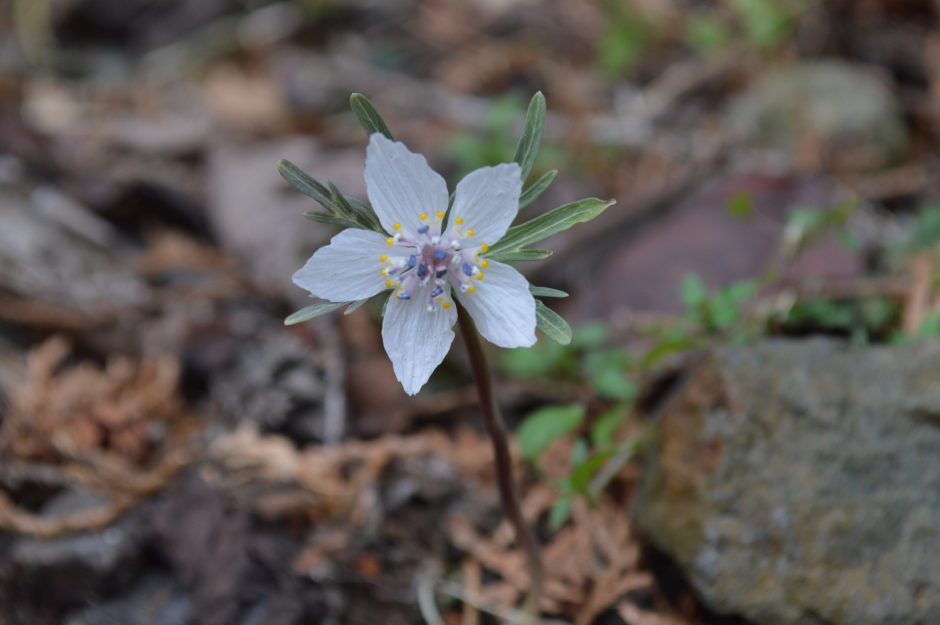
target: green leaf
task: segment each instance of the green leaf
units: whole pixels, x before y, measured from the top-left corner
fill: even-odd
[[[683,276],[680,286],[680,297],[685,305],[690,308],[695,308],[701,306],[708,298],[708,289],[704,282],[696,274],[687,274]]]
[[[574,497],[571,495],[563,495],[554,502],[550,510],[548,521],[550,531],[554,532],[561,528],[570,516]]]
[[[564,231],[579,223],[590,221],[597,217],[610,206],[615,204],[615,200],[602,200],[595,198],[587,198],[558,207],[525,223],[510,228],[502,239],[491,248],[491,253],[520,248],[547,238]]]
[[[377,216],[372,209],[363,203],[358,201],[352,203],[332,182],[328,182],[331,198],[339,209],[345,214],[351,216],[353,219],[367,228],[379,232],[383,232],[382,227]]]
[[[523,182],[528,178],[537,155],[541,140],[545,121],[546,109],[546,102],[543,94],[540,91],[533,95],[528,108],[522,135],[517,146],[513,161],[519,164],[521,171],[521,178]]]
[[[627,375],[627,368],[630,362],[629,356],[623,351],[618,349],[610,349],[588,354],[585,360],[585,370],[588,380],[598,395],[610,399],[631,402],[636,398],[637,392],[636,384]]]
[[[303,216],[307,219],[314,222],[342,226],[348,228],[360,228],[359,224],[344,217],[331,214],[309,212],[305,212]]]
[[[277,169],[281,176],[289,183],[297,189],[315,200],[333,214],[337,214],[339,209],[335,204],[330,196],[330,191],[323,185],[289,161],[285,159],[282,159],[277,162]]]
[[[366,299],[362,299],[354,302],[349,305],[344,312],[344,315],[348,315],[354,312],[360,308],[370,300],[367,297]]]
[[[627,404],[617,404],[600,415],[591,427],[590,435],[593,446],[599,448],[604,448],[613,444],[616,430],[627,414]]]
[[[528,349],[513,349],[501,351],[502,356],[500,361],[503,369],[511,376],[523,379],[533,379],[548,376],[558,375],[566,357],[566,348],[555,343],[543,341]]]
[[[371,135],[378,132],[382,134],[390,140],[394,140],[389,128],[367,97],[359,93],[353,93],[350,97],[350,106],[368,135]]]
[[[295,312],[286,318],[284,322],[285,325],[292,325],[300,323],[331,312],[350,303],[342,302],[337,303],[331,302],[321,301],[306,307],[300,310]]]
[[[522,192],[519,201],[519,209],[524,208],[530,204],[542,194],[553,182],[557,175],[557,170],[550,170],[544,174],[531,185]]]
[[[612,449],[608,449],[595,452],[581,463],[571,472],[570,479],[571,488],[575,492],[582,495],[589,495],[588,488],[593,477],[616,452]]]
[[[522,456],[532,462],[548,447],[555,441],[578,428],[584,418],[586,410],[584,406],[577,404],[548,406],[539,409],[528,415],[520,425],[517,431],[517,439]]]
[[[550,256],[554,253],[551,250],[528,248],[524,249],[506,250],[494,252],[491,251],[483,255],[484,257],[501,262],[520,262],[541,260]]]
[[[533,296],[539,297],[560,298],[566,298],[570,295],[567,292],[560,290],[547,287],[541,287],[530,285],[529,289]]]
[[[540,300],[536,300],[537,327],[548,337],[562,345],[566,345],[571,342],[572,332],[568,323],[559,315],[546,306]]]
[[[609,329],[607,325],[600,321],[594,321],[581,324],[574,328],[572,346],[581,350],[588,350],[598,348],[609,342],[611,338]]]

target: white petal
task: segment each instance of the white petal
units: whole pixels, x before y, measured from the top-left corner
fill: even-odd
[[[426,213],[433,218],[434,212],[447,210],[449,199],[446,183],[443,178],[432,169],[423,156],[410,151],[400,142],[393,142],[380,133],[375,133],[370,136],[365,167],[365,177],[368,197],[386,232],[393,232],[395,223],[399,223],[413,234],[420,225],[419,214]]]
[[[452,328],[456,320],[456,308],[445,309],[441,307],[432,312],[426,310],[428,287],[416,289],[411,300],[401,300],[393,295],[390,299],[385,314],[382,330],[383,343],[392,362],[395,375],[409,395],[415,395],[426,382],[447,354],[455,335]]]
[[[492,244],[498,241],[505,233],[518,213],[519,201],[522,185],[519,166],[515,163],[506,163],[495,166],[477,169],[466,176],[456,187],[454,204],[451,212],[449,229],[458,228],[474,230],[474,236],[468,240],[472,245]],[[457,218],[462,218],[464,223],[460,226],[456,225]]]
[[[533,345],[536,341],[536,322],[535,301],[529,290],[528,281],[517,270],[506,264],[490,261],[483,280],[473,280],[476,289],[474,293],[461,293],[459,289],[455,289],[459,301],[470,314],[482,336],[495,345],[507,348],[525,347]]]
[[[382,266],[381,255],[400,256],[407,254],[407,250],[397,246],[392,248],[387,245],[386,237],[375,232],[358,229],[347,229],[334,236],[329,244],[319,249],[293,277],[293,282],[318,297],[335,302],[353,301],[370,297],[386,289],[385,279],[381,274]]]

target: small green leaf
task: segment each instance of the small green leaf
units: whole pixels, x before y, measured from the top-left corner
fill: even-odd
[[[574,329],[572,346],[582,350],[588,350],[600,347],[607,343],[611,340],[610,331],[608,327],[605,323],[598,321],[580,324]]]
[[[708,289],[704,282],[696,274],[687,274],[683,276],[680,286],[680,296],[684,304],[690,308],[695,308],[701,306],[708,298]]]
[[[349,305],[344,312],[344,315],[348,315],[354,312],[360,308],[370,300],[367,297],[366,299],[362,299],[354,302]]]
[[[551,250],[527,248],[525,249],[506,250],[494,252],[491,251],[483,255],[484,257],[501,262],[521,262],[542,260],[554,254]]]
[[[389,128],[367,97],[359,93],[353,93],[350,97],[350,105],[366,132],[370,136],[375,133],[381,133],[390,140],[394,140]]]
[[[746,219],[754,215],[754,203],[751,194],[746,191],[742,191],[734,195],[728,202],[727,209],[731,216],[738,219]]]
[[[542,240],[564,231],[579,223],[590,221],[597,217],[611,205],[615,204],[615,200],[602,200],[595,198],[588,198],[560,206],[525,223],[510,228],[502,239],[493,246],[491,253],[517,249]]]
[[[637,393],[636,383],[626,375],[630,361],[629,357],[624,351],[617,349],[590,352],[585,359],[584,365],[588,380],[598,395],[610,399],[615,399],[632,403]]]
[[[344,217],[330,214],[310,212],[305,212],[303,216],[307,219],[314,222],[340,226],[348,228],[358,228],[359,224]]]
[[[608,449],[595,452],[581,463],[575,467],[570,476],[570,482],[572,490],[576,493],[583,495],[589,495],[588,488],[593,477],[615,453],[614,449]]]
[[[295,312],[286,318],[284,322],[285,325],[292,325],[303,322],[328,313],[347,305],[349,302],[341,302],[337,303],[331,302],[321,301],[306,307],[300,310]]]
[[[277,162],[277,169],[281,176],[289,183],[297,189],[315,200],[333,214],[337,214],[339,209],[335,204],[330,196],[330,192],[327,188],[312,177],[304,172],[298,167],[286,159],[282,159]]]
[[[332,200],[344,215],[349,215],[352,219],[368,229],[380,232],[383,232],[377,216],[368,206],[361,202],[357,201],[353,204],[332,182],[328,182]]]
[[[554,502],[550,510],[548,522],[550,531],[554,532],[561,528],[570,516],[573,502],[573,495],[563,495]]]
[[[549,446],[555,441],[578,428],[586,413],[584,406],[577,404],[569,405],[547,406],[539,409],[528,415],[520,425],[517,431],[517,439],[522,456],[528,460],[533,461]]]
[[[519,201],[519,209],[524,208],[530,204],[542,194],[553,182],[557,175],[557,170],[550,170],[543,175],[531,185],[522,192]]]
[[[627,404],[617,404],[600,415],[591,427],[590,433],[592,444],[597,448],[604,448],[613,444],[616,430],[627,414]]]
[[[536,304],[537,326],[547,337],[562,345],[566,345],[571,342],[572,332],[568,323],[559,315],[543,304],[540,300],[536,300]]]
[[[521,171],[521,178],[523,182],[528,178],[536,158],[541,141],[545,121],[546,109],[546,102],[544,96],[541,92],[537,92],[531,99],[527,112],[522,135],[517,146],[513,161],[519,164]]]
[[[567,292],[560,290],[547,287],[541,287],[530,285],[529,289],[533,296],[539,297],[560,298],[566,298],[570,295]]]

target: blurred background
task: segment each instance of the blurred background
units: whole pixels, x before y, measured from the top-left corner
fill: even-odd
[[[541,612],[554,622],[643,625],[707,623],[923,623],[940,621],[940,570],[911,556],[940,550],[936,354],[927,340],[940,335],[940,141],[940,2],[932,0],[3,0],[0,17],[0,624],[135,624],[464,623],[511,622],[528,580],[500,510],[465,356],[459,346],[418,397],[407,399],[393,375],[377,330],[381,304],[285,328],[283,318],[310,301],[290,276],[335,230],[301,216],[319,207],[280,178],[274,165],[282,157],[362,200],[365,135],[348,107],[351,92],[366,93],[399,137],[454,183],[473,168],[511,160],[531,94],[545,93],[549,115],[534,177],[557,168],[559,177],[522,218],[588,195],[618,200],[600,218],[548,241],[552,258],[519,266],[535,284],[567,290],[571,297],[547,302],[572,323],[574,342],[494,354],[505,417],[516,431],[526,511],[539,530],[550,572]],[[872,514],[857,534],[849,514],[807,551],[784,512],[755,534],[736,530],[707,549],[696,543],[723,531],[679,486],[658,494],[655,481],[710,470],[706,456],[735,448],[735,435],[715,426],[704,449],[654,430],[667,414],[693,410],[705,366],[747,412],[828,415],[833,406],[857,406],[863,442],[853,448],[838,427],[784,459],[761,456],[772,474],[828,475],[829,443],[857,456],[839,459],[839,472],[873,463],[871,439],[885,462],[907,457],[903,476],[889,484],[886,474],[780,491],[811,520],[840,496],[884,495],[900,516]],[[840,580],[850,561],[825,549],[838,533],[842,550],[900,567],[893,583],[851,577],[828,599],[806,588],[806,580]],[[763,531],[796,550],[764,595],[745,577],[769,557],[759,550]],[[769,490],[750,465],[733,481],[735,502]],[[747,438],[801,441],[797,431],[773,422]],[[913,416],[909,428],[871,424],[865,412]],[[730,344],[746,355],[702,366],[705,355]],[[828,387],[786,374],[815,369],[832,376]],[[779,380],[793,402],[761,396]],[[662,435],[678,466],[663,461]],[[793,605],[819,618],[798,621]]]

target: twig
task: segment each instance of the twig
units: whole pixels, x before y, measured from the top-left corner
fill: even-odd
[[[539,547],[534,535],[526,522],[522,512],[512,471],[512,461],[506,429],[498,408],[493,390],[492,380],[480,337],[466,310],[460,309],[457,314],[480,396],[480,405],[486,427],[491,439],[494,452],[497,482],[504,511],[515,530],[517,542],[525,554],[530,577],[531,586],[527,602],[527,609],[530,614],[536,615],[544,577],[544,572],[539,552]]]
[[[470,604],[479,610],[501,619],[506,622],[515,625],[571,625],[567,622],[555,619],[533,619],[531,614],[517,610],[507,609],[484,600],[476,595],[465,590],[459,583],[448,580],[440,580],[437,585],[437,592],[457,599],[465,603]]]

